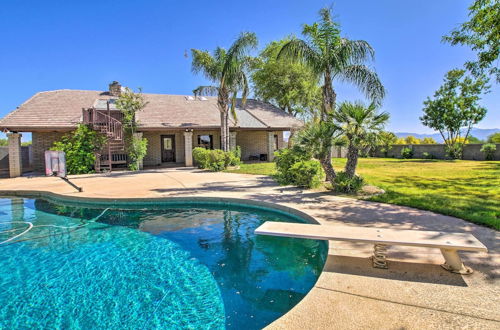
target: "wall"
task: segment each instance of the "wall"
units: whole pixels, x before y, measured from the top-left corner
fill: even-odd
[[[241,147],[242,155],[241,159],[244,161],[248,161],[250,156],[258,156],[261,154],[267,154],[267,131],[238,131],[236,138],[236,144]],[[279,149],[285,147],[286,145],[283,139],[283,131],[276,131],[272,133],[278,135],[278,145]]]
[[[23,172],[28,172],[33,170],[32,146],[22,146],[21,149],[22,164],[22,168]],[[9,169],[9,157],[8,146],[0,146],[0,171],[1,175],[8,175]]]
[[[416,144],[414,145],[393,145],[392,149],[388,153],[386,157],[401,158],[401,150],[406,147],[412,147],[414,154],[413,158],[423,158],[423,153],[426,152],[433,156],[437,159],[446,159],[445,144]],[[468,160],[484,160],[485,156],[483,152],[480,151],[482,144],[465,144],[463,152],[463,159]],[[500,160],[500,144],[496,144],[495,160]],[[385,157],[384,153],[377,151],[375,155],[377,157]]]
[[[176,163],[184,163],[184,138],[183,131],[162,131],[160,132],[143,132],[143,137],[148,140],[147,153],[143,161],[144,166],[158,166],[162,164],[161,157],[161,135],[175,135],[175,141]]]
[[[32,132],[32,145],[33,167],[34,171],[39,172],[44,172],[45,166],[45,162],[44,155],[45,151],[50,149],[55,141],[59,140],[66,133],[62,132]]]

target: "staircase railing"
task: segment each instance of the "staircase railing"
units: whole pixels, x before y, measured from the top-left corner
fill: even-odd
[[[115,140],[123,140],[123,126],[122,122],[105,113],[104,111],[97,110],[93,108],[88,109],[83,109],[83,123],[92,125],[93,129],[97,130],[111,138]]]

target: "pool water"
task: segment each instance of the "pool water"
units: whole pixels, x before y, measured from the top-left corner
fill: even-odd
[[[186,204],[132,204],[116,206],[64,204],[43,199],[13,197],[0,199],[0,329],[39,329],[54,328],[77,329],[155,329],[159,328],[176,329],[260,329],[286,313],[303,298],[316,282],[326,259],[327,245],[318,241],[254,235],[254,230],[265,221],[300,222],[298,218],[281,213],[242,206],[227,206],[190,203]]]

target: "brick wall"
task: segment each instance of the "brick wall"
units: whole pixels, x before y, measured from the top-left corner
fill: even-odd
[[[143,137],[148,140],[147,153],[143,161],[144,166],[154,166],[161,165],[161,135],[175,135],[175,143],[176,163],[184,163],[184,137],[182,131],[163,131],[161,132],[143,132]]]
[[[173,131],[150,132],[143,132],[143,137],[148,140],[147,153],[143,162],[145,166],[156,166],[161,165],[161,135],[175,135],[176,163],[183,164],[185,160],[184,153],[184,131]],[[242,148],[242,160],[248,160],[249,155],[267,154],[267,131],[237,131],[236,144]],[[193,148],[198,147],[198,135],[212,135],[215,150],[220,148],[220,130],[193,130]],[[277,131],[272,133],[278,135],[278,144],[279,148],[284,148],[286,144],[283,139],[283,131]]]
[[[33,167],[34,171],[39,172],[44,172],[45,164],[44,156],[44,152],[52,147],[54,142],[60,139],[65,133],[61,132],[32,132],[32,147]]]
[[[261,154],[268,154],[267,143],[267,131],[237,131],[236,144],[241,147],[242,155],[242,160],[247,161],[250,156],[257,156]],[[280,149],[286,146],[283,140],[283,131],[277,131],[272,134],[274,135],[278,135],[278,145],[279,149]],[[269,160],[269,154],[268,157]]]

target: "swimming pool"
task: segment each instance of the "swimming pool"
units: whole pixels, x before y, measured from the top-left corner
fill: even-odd
[[[127,329],[184,328],[207,329],[258,329],[267,325],[288,311],[302,299],[313,286],[322,270],[327,254],[326,242],[254,235],[254,230],[265,221],[300,222],[299,218],[279,212],[240,205],[221,205],[206,203],[132,203],[116,205],[63,203],[41,198],[2,197],[0,201],[0,271],[0,328],[59,328],[86,329],[123,328]]]

